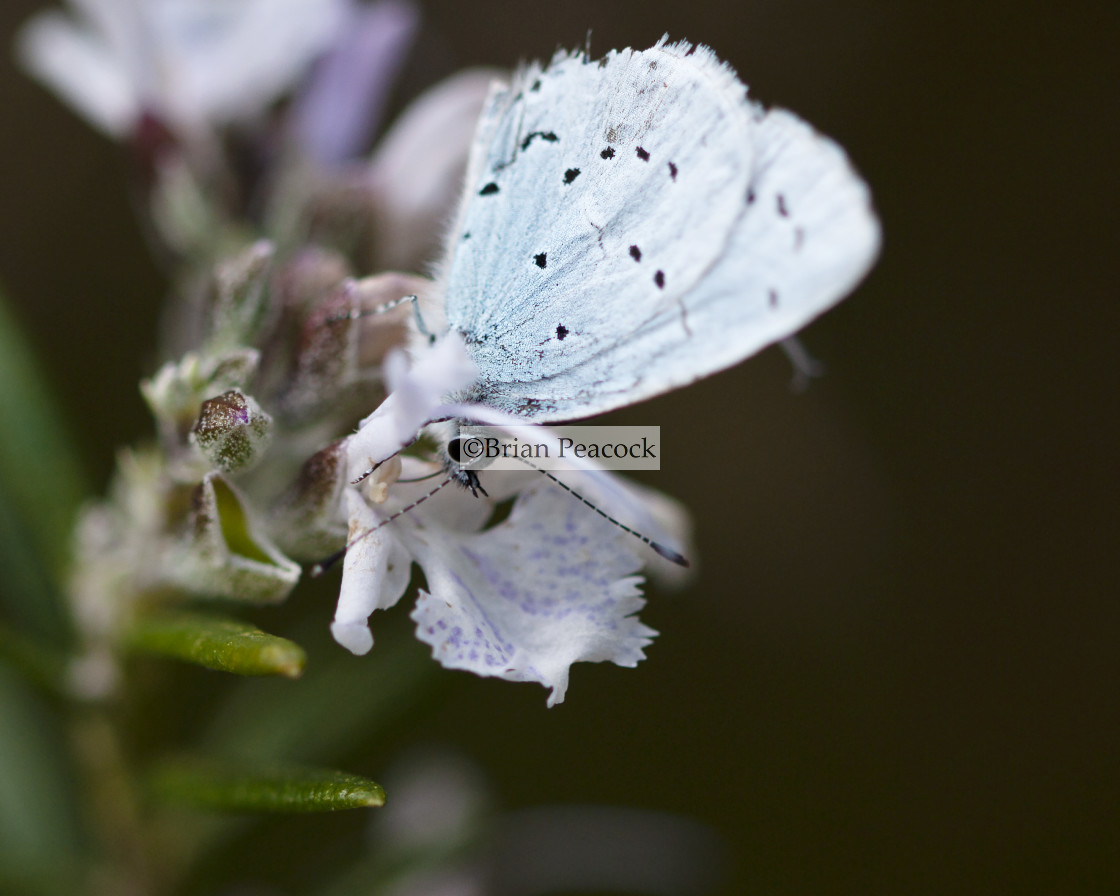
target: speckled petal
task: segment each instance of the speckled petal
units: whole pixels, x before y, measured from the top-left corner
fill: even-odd
[[[422,591],[412,616],[420,639],[432,646],[434,657],[445,666],[515,681],[535,681],[551,689],[549,706],[564,700],[570,664],[579,661],[610,661],[629,668],[637,664],[655,632],[634,618],[644,604],[638,587],[643,579],[633,574],[642,566],[629,537],[547,480],[524,490],[506,521],[482,533],[452,539],[447,533],[411,531],[402,536],[426,575],[430,593]]]

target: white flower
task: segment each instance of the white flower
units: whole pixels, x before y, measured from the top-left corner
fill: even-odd
[[[403,446],[412,441],[424,424],[450,416],[496,422],[496,413],[486,408],[453,404],[447,397],[469,385],[475,374],[460,340],[452,334],[422,353],[409,371],[400,356],[386,364],[391,395],[346,444],[351,480],[376,467],[374,473],[344,490],[351,542],[344,562],[342,588],[331,634],[356,655],[366,653],[374,642],[366,621],[373,610],[394,606],[406,592],[413,560],[423,569],[429,590],[421,590],[413,615],[419,639],[432,646],[434,657],[445,666],[514,681],[535,681],[551,689],[549,706],[563,701],[572,662],[608,660],[623,666],[636,666],[655,632],[634,618],[642,606],[640,568],[668,563],[539,473],[492,472],[485,481],[490,500],[477,498],[455,485],[438,488],[447,478],[439,463],[405,457],[399,468],[385,472]],[[604,471],[590,469],[563,474],[567,485],[657,540],[680,543],[686,527],[684,512],[662,496],[627,485]],[[495,503],[516,495],[508,519],[485,529]]]
[[[71,0],[73,15],[50,10],[37,15],[25,26],[18,43],[23,64],[98,128],[116,138],[129,134],[143,113],[152,112],[172,128],[187,132],[256,113],[294,83],[310,63],[329,46],[341,30],[352,0]]]

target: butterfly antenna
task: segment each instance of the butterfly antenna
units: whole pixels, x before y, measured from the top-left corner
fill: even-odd
[[[440,476],[442,471],[437,470],[436,472],[424,476],[406,479],[397,479],[396,483],[412,483],[424,481]]]
[[[660,543],[653,540],[621,522],[608,514],[595,504],[576,491],[550,472],[535,465],[524,459],[520,459],[547,477],[606,520],[627,533],[633,536],[648,546],[660,556],[673,563],[686,568],[690,566],[688,559],[678,552]]]
[[[350,539],[342,548],[311,566],[310,574],[313,578],[321,575],[345,555],[349,548],[423,503],[437,493],[454,479],[454,475],[449,475],[430,491],[407,506],[396,512],[380,522]]]
[[[374,316],[388,312],[406,303],[412,303],[416,323],[418,331],[431,343],[435,341],[436,337],[425,325],[421,312],[417,295],[409,295],[383,304],[371,309],[354,308],[349,311],[330,316],[326,319],[328,323],[346,320],[356,320],[363,317]]]

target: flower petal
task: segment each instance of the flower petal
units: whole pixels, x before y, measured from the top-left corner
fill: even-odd
[[[687,512],[679,503],[653,490],[644,488],[600,468],[596,461],[569,456],[572,470],[550,471],[568,488],[620,522],[630,527],[673,553],[681,554],[680,547],[689,544],[690,522]],[[480,404],[448,402],[440,409],[445,416],[509,431],[526,426],[522,419],[501,411]],[[540,427],[536,440],[549,446],[555,457],[561,455],[559,442],[547,427]],[[654,565],[658,577],[672,565],[663,556]],[[681,573],[672,573],[666,577],[669,582],[679,582]]]
[[[441,236],[460,196],[470,147],[477,121],[492,82],[501,74],[495,69],[471,69],[450,77],[424,93],[407,108],[379,144],[369,169],[375,207],[375,248],[378,268],[413,269],[436,254]]]
[[[117,138],[127,136],[145,108],[184,132],[258,112],[294,82],[339,33],[350,0],[148,0],[123,3],[118,0],[70,0],[77,17],[48,13],[34,17],[21,36],[21,54],[29,71],[59,93],[98,128]]]
[[[466,388],[477,376],[477,370],[468,355],[461,338],[453,333],[429,348],[422,348],[413,367],[407,368],[402,352],[392,352],[386,359],[384,377],[391,394],[361,425],[347,443],[351,479],[357,479],[372,466],[382,462],[413,441],[423,426],[436,417],[447,394]]]
[[[74,25],[68,17],[53,11],[36,15],[20,32],[18,40],[18,54],[23,67],[41,82],[55,92],[99,130],[111,136],[120,138],[126,135],[139,114],[139,102],[128,75],[108,47],[87,29]]]
[[[430,593],[422,592],[412,614],[419,638],[432,646],[434,657],[445,666],[515,681],[536,681],[553,690],[547,704],[562,702],[567,687],[569,666],[575,661],[610,661],[623,666],[635,666],[655,633],[633,616],[645,604],[638,587],[642,578],[633,575],[641,565],[627,534],[600,518],[554,485],[544,481],[523,491],[506,522],[482,533],[455,538],[446,533],[403,532],[402,537],[425,572]]]
[[[340,31],[347,0],[164,0],[149,6],[151,34],[161,52],[163,68],[162,98],[170,107],[171,117],[188,125],[202,121],[223,122],[255,113],[294,83],[312,61],[327,48]]]
[[[409,48],[419,23],[419,12],[414,5],[403,0],[382,0],[371,5],[352,3],[342,33],[318,65],[294,104],[291,120],[296,141],[310,157],[323,166],[339,165],[363,151],[377,128],[394,79]]]
[[[373,647],[373,637],[366,622],[373,610],[391,607],[399,601],[408,585],[411,571],[411,559],[387,525],[368,536],[358,538],[347,550],[344,562],[342,584],[331,632],[337,642],[356,655],[364,655]],[[381,518],[372,510],[355,488],[346,488],[346,501],[350,523],[350,538],[355,538],[378,524]]]

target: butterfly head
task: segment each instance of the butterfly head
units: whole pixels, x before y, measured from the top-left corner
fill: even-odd
[[[443,443],[441,451],[441,460],[445,470],[458,484],[467,489],[476,497],[480,494],[487,496],[488,494],[481,484],[477,472],[473,469],[466,469],[464,465],[470,462],[476,446],[479,441],[477,437],[460,435],[457,425]]]

